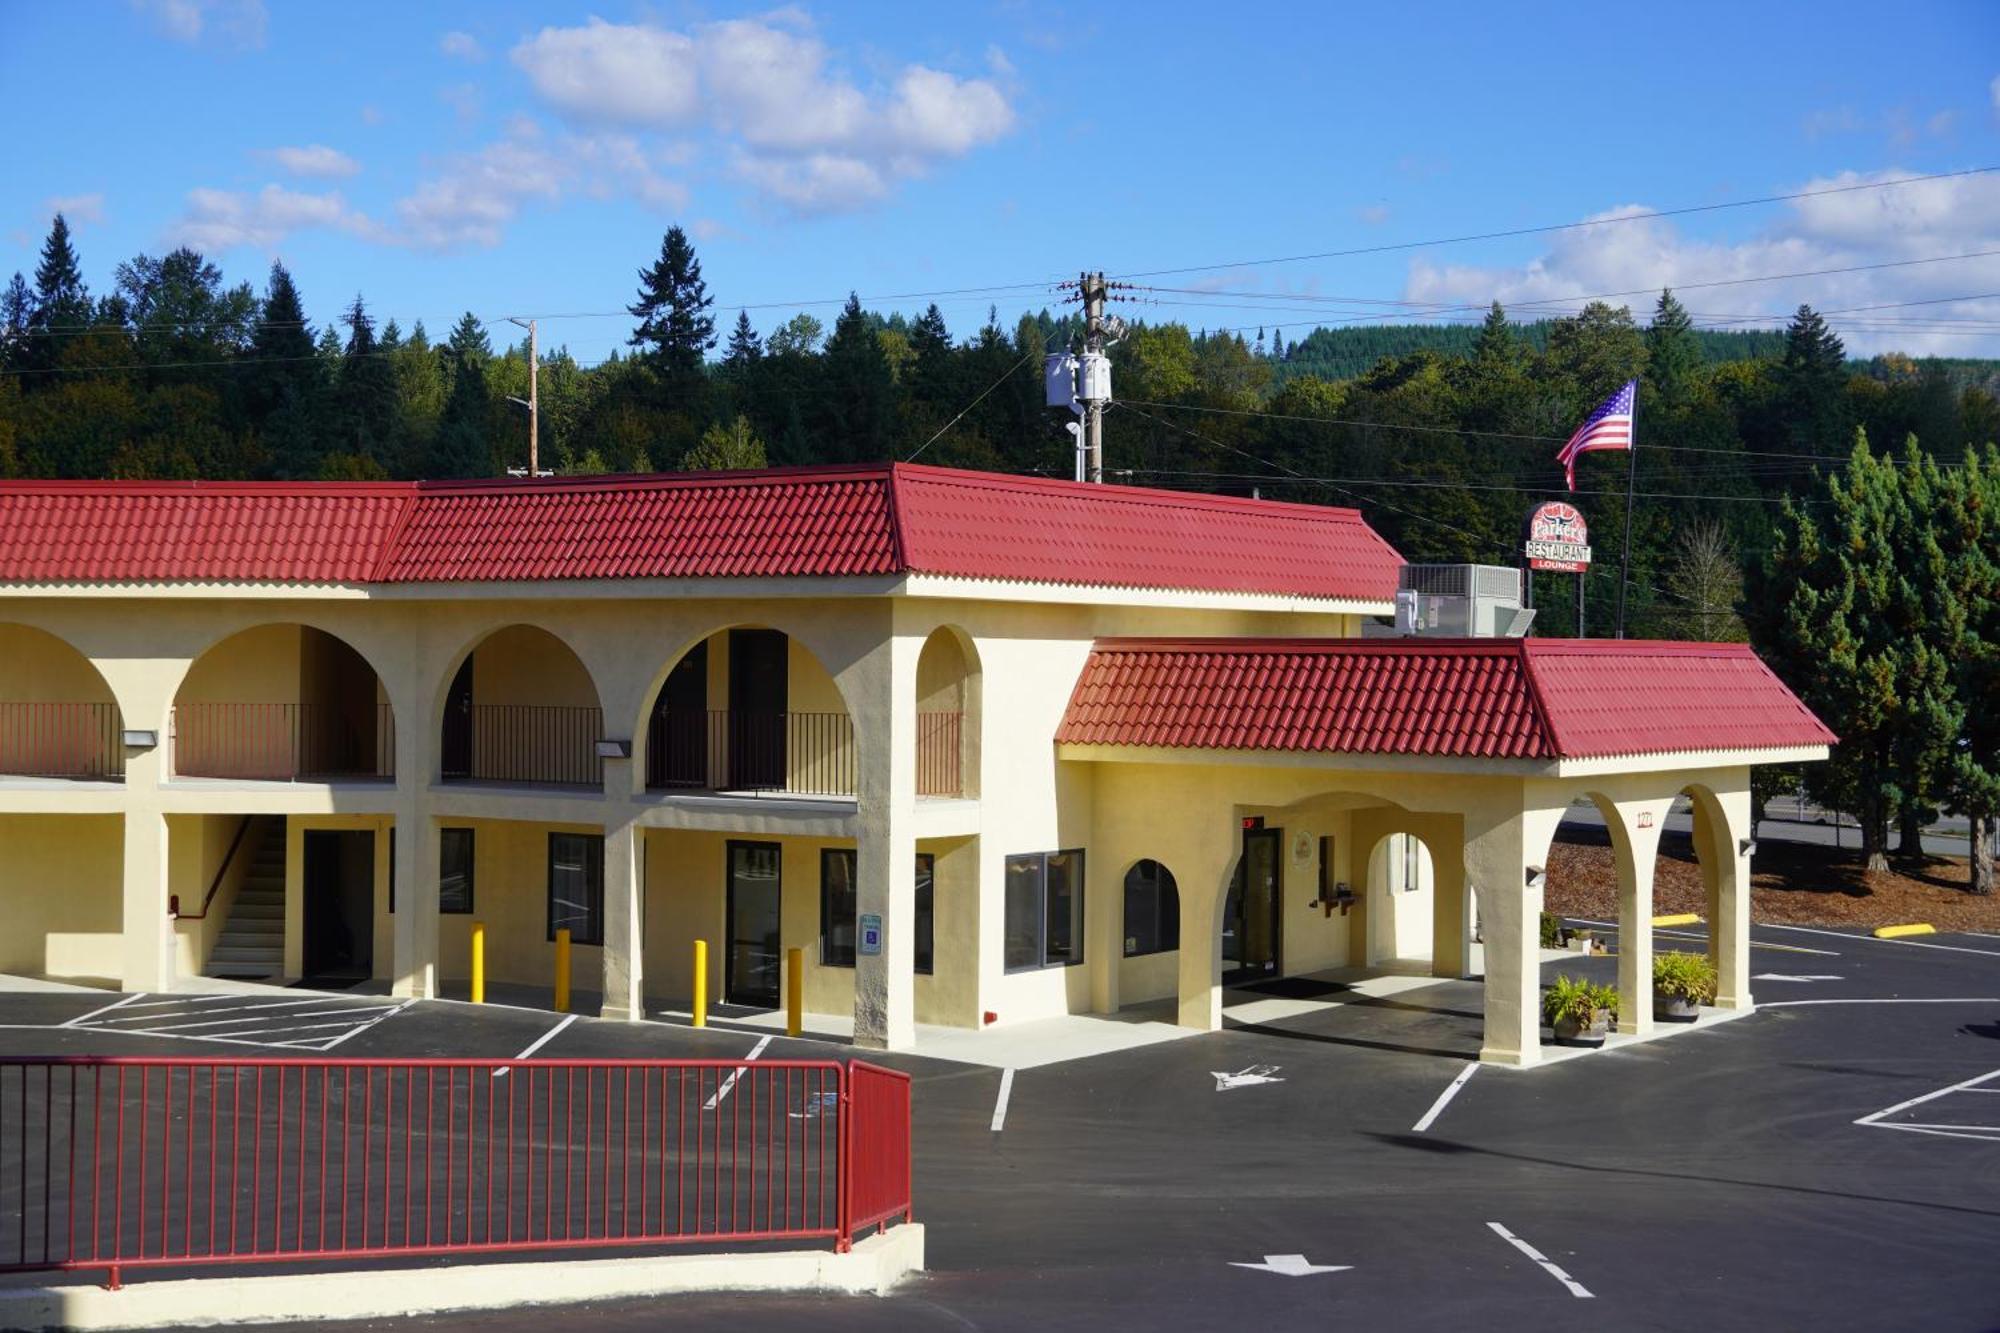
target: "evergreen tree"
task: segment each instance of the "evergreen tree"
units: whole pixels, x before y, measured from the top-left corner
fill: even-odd
[[[646,354],[669,378],[692,379],[699,376],[706,352],[715,345],[714,322],[708,312],[714,303],[705,286],[696,254],[681,227],[673,226],[665,235],[657,263],[640,272],[639,300],[627,309],[641,321],[627,343],[646,349]]]
[[[892,425],[892,375],[876,332],[875,323],[863,310],[856,295],[851,293],[827,342],[823,360],[826,391],[824,397],[822,447],[839,461],[876,461],[888,456],[889,431]]]
[[[454,326],[444,345],[460,363],[476,362],[482,365],[492,359],[493,351],[485,326],[468,310]]]
[[[739,412],[727,426],[719,423],[710,426],[697,445],[682,456],[679,465],[680,471],[706,471],[760,469],[767,466],[766,447],[753,431],[747,418]]]
[[[947,324],[938,306],[933,301],[911,327],[910,341],[913,358],[911,385],[912,393],[926,400],[935,400],[946,395],[949,388],[953,346]]]
[[[57,212],[43,247],[35,275],[35,297],[32,324],[37,330],[76,331],[93,322],[93,311],[65,217]]]
[[[763,357],[763,349],[761,340],[745,311],[741,310],[727,345],[723,362],[725,366],[738,373],[746,371]]]
[[[332,434],[328,455],[342,455],[368,462],[379,471],[392,455],[396,396],[394,374],[375,337],[373,319],[367,314],[362,297],[358,294],[342,320],[350,332],[341,359],[331,418]],[[341,465],[351,471],[357,466],[350,463]]]
[[[1667,406],[1678,405],[1691,388],[1702,361],[1702,354],[1694,334],[1691,317],[1669,289],[1663,289],[1646,335],[1648,384],[1657,392],[1659,403]]]
[[[1964,612],[1961,636],[1955,648],[1955,684],[1966,723],[1963,738],[1952,758],[1945,791],[1947,805],[1970,821],[1970,890],[1984,897],[1996,892],[1995,841],[2000,832],[2000,451],[1989,445],[1979,451],[1968,451],[1963,466],[1944,471],[1937,512],[1940,548]]]
[[[1474,364],[1484,369],[1513,367],[1518,363],[1520,350],[1511,325],[1500,302],[1495,299],[1482,323],[1473,351]]]
[[[0,299],[0,369],[16,370],[25,364],[30,322],[33,311],[33,298],[21,273],[16,271]]]
[[[468,315],[456,327],[442,354],[452,369],[450,393],[440,419],[435,446],[431,451],[428,476],[451,478],[473,478],[493,475],[494,471],[488,424],[490,403],[486,380],[487,358],[478,353],[485,336],[476,319]]]
[[[1802,304],[1787,329],[1784,353],[1777,375],[1780,408],[1786,423],[1786,443],[1793,452],[1816,453],[1839,447],[1852,431],[1852,419],[1846,396],[1847,375],[1844,346],[1817,312]]]
[[[264,453],[272,469],[285,478],[306,478],[318,475],[320,452],[315,420],[322,409],[323,370],[294,280],[282,263],[273,261],[247,356],[254,364],[242,372],[248,415],[261,432]]]

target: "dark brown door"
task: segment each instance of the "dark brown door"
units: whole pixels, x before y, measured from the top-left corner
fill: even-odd
[[[786,775],[787,639],[782,632],[764,629],[738,629],[730,631],[730,771],[729,786],[760,789],[784,788]]]
[[[648,782],[649,787],[704,788],[711,785],[708,773],[708,654],[706,641],[696,645],[674,666],[660,692],[649,739]]]
[[[1242,852],[1224,912],[1222,951],[1225,984],[1235,984],[1278,976],[1281,968],[1282,874],[1282,829],[1253,829],[1244,831]]]

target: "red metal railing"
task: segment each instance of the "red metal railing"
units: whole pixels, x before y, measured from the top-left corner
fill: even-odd
[[[602,787],[602,760],[596,754],[596,742],[605,736],[600,708],[529,705],[476,705],[465,709],[464,740],[458,747],[447,743],[442,775],[447,780],[563,786]]]
[[[845,1250],[857,1230],[909,1215],[909,1079],[856,1061],[851,1074],[837,1062],[352,1060],[71,1057],[0,1058],[0,1271],[106,1269],[114,1287],[123,1268],[825,1238]]]
[[[387,779],[394,777],[394,719],[389,705],[344,706],[303,703],[219,703],[179,703],[172,711],[173,768],[176,775],[233,779],[289,780],[346,778]]]
[[[910,1221],[912,1193],[911,1084],[908,1074],[856,1061],[849,1066],[849,1114],[843,1128],[847,1138],[843,1164],[845,1235],[851,1240],[854,1232],[895,1219]]]
[[[121,720],[115,703],[16,702],[0,704],[0,773],[17,776],[114,779],[123,777],[124,767]]]

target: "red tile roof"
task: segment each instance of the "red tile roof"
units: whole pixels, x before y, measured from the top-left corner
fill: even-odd
[[[0,583],[231,581],[387,583],[620,578],[857,576],[920,573],[997,580],[1255,593],[1389,603],[1402,559],[1351,510],[893,464],[752,472],[521,481],[378,483],[206,483],[0,482]]]
[[[1066,743],[1149,747],[1550,760],[1683,751],[1783,748],[1831,744],[1836,738],[1745,645],[1601,640],[1401,640],[1102,640],[1096,645],[1077,684],[1056,739]]]

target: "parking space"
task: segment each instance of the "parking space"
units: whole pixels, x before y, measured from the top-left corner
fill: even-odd
[[[1469,1065],[1466,1042],[1477,1035],[1477,985],[1444,982],[1361,996],[1294,985],[1230,994],[1230,1007],[1286,1000],[1216,1034],[1013,1072],[889,1055],[916,1078],[918,1215],[929,1224],[929,1276],[889,1301],[898,1327],[1076,1327],[1187,1325],[1191,1311],[1227,1312],[1231,1323],[1373,1321],[1400,1328],[1533,1325],[1555,1329],[1695,1323],[1716,1328],[1991,1327],[2000,1316],[2000,1288],[1990,1280],[1990,1238],[2000,1221],[1991,1193],[2000,1147],[2000,940],[1934,936],[1921,948],[1857,935],[1757,929],[1760,1012],[1748,1020],[1529,1072]],[[811,1058],[853,1053],[835,1043],[427,1002],[381,1017],[343,1042],[339,1055],[660,1056]],[[0,1030],[4,1050],[154,1050],[179,1044],[86,1013],[116,997],[6,996],[7,1020],[49,1024]],[[877,1303],[724,1296],[676,1303],[675,1320],[694,1327],[877,1327],[886,1314]],[[658,1306],[595,1307],[592,1324],[612,1329],[657,1323]],[[526,1312],[449,1320],[453,1327],[528,1329],[543,1318]],[[1546,967],[1613,972],[1616,958],[1578,959]]]

